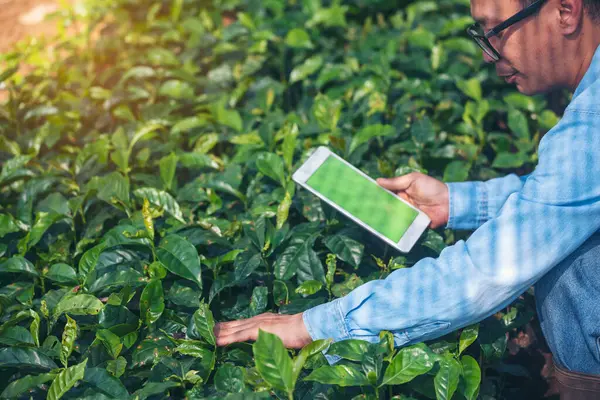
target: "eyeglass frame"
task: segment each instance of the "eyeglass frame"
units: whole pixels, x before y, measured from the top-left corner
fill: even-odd
[[[501,57],[498,51],[493,46],[489,40],[492,37],[497,35],[504,30],[511,26],[532,15],[538,11],[547,0],[538,0],[530,5],[482,35],[479,31],[483,31],[480,24],[476,23],[470,26],[467,30],[467,32],[483,51],[491,57],[495,61],[499,61]],[[491,55],[487,50],[479,41],[478,39],[483,40],[484,44],[492,51]]]

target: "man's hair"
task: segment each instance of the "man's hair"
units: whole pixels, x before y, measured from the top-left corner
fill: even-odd
[[[586,12],[594,22],[600,24],[600,0],[583,0],[585,13]],[[525,7],[535,2],[537,0],[521,0],[521,1]]]

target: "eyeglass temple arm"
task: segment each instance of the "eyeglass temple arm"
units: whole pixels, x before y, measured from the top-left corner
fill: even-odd
[[[516,14],[502,23],[493,28],[485,34],[486,39],[492,37],[496,35],[510,26],[519,21],[529,16],[537,11],[546,0],[537,0],[537,1],[521,11]]]

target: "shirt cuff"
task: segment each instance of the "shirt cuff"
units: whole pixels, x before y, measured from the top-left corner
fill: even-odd
[[[334,342],[350,339],[340,305],[340,298],[320,305],[304,311],[302,315],[305,326],[312,340],[327,339],[333,339]],[[323,354],[330,365],[337,363],[342,357],[335,355],[328,355],[324,350]]]
[[[469,230],[476,229],[488,220],[488,197],[484,182],[456,182],[454,183],[446,183],[449,193],[449,218],[445,228],[455,230]]]
[[[344,316],[340,306],[340,298],[330,302],[322,304],[304,311],[302,316],[306,328],[312,340],[327,339],[332,339],[336,342],[350,338],[346,325]]]

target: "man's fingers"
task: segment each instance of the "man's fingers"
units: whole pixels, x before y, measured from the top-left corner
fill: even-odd
[[[377,183],[381,186],[389,190],[394,191],[402,191],[407,189],[413,182],[415,177],[414,173],[410,173],[400,177],[393,178],[387,179],[389,178],[381,178],[377,179]]]
[[[256,325],[254,325],[244,329],[238,330],[225,335],[220,334],[215,337],[217,346],[223,346],[234,343],[240,342],[244,342],[250,340],[256,340],[258,330]]]
[[[252,323],[252,319],[241,319],[243,320],[238,320],[226,322],[220,322],[216,324],[216,328],[218,326],[221,331],[230,330],[243,327],[244,326]]]
[[[408,202],[412,205],[414,205],[412,201],[408,195],[404,192],[400,192],[396,194],[404,200]]]

